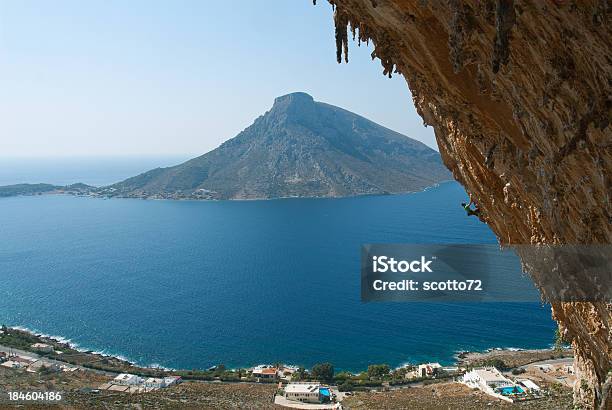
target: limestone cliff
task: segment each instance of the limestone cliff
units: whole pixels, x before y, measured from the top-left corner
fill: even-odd
[[[501,244],[610,244],[612,239],[611,187],[612,165],[612,130],[610,124],[612,104],[612,27],[609,20],[610,8],[606,0],[487,0],[481,1],[431,0],[328,0],[334,7],[338,61],[348,58],[348,41],[351,35],[359,41],[373,41],[375,48],[372,57],[381,59],[384,74],[401,73],[406,79],[417,109],[426,124],[433,126],[444,163],[474,197],[483,212],[482,218],[497,235]],[[552,311],[565,337],[574,346],[580,382],[575,387],[575,399],[581,406],[612,408],[611,376],[612,350],[612,305],[604,302],[552,302]]]

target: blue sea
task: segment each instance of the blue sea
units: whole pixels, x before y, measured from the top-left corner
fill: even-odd
[[[360,246],[367,243],[497,243],[490,229],[473,217],[467,217],[459,205],[467,196],[459,184],[448,182],[419,193],[391,196],[373,196],[337,199],[287,199],[263,201],[148,201],[129,199],[100,199],[59,196],[0,198],[0,323],[28,328],[42,333],[64,337],[84,349],[118,355],[143,365],[158,365],[170,368],[205,368],[221,363],[233,368],[265,363],[281,362],[305,366],[328,361],[338,369],[361,370],[373,363],[386,363],[392,366],[433,360],[451,364],[458,351],[498,347],[545,348],[553,342],[554,327],[549,307],[538,303],[361,303],[360,298]],[[29,182],[71,183],[80,181],[106,184],[158,165],[122,160],[103,162],[65,170],[60,166],[28,171]],[[2,183],[26,182],[4,171]],[[521,273],[516,260],[516,275]]]

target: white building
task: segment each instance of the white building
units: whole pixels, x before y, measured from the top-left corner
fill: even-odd
[[[273,379],[277,377],[278,375],[278,369],[272,366],[266,365],[259,365],[261,366],[257,366],[252,369],[252,375],[253,377],[269,379]]]
[[[35,343],[31,345],[31,348],[35,350],[50,353],[54,351],[53,346],[43,343]]]
[[[431,377],[437,374],[442,368],[442,366],[438,363],[425,363],[427,364],[422,364],[418,366],[418,373],[419,377]]]
[[[180,383],[182,379],[180,376],[167,376],[169,377],[159,378],[150,377],[143,381],[145,387],[149,389],[159,389],[168,387]]]
[[[182,378],[179,376],[169,376],[164,378],[164,382],[166,387],[178,384],[182,382]]]
[[[144,386],[147,388],[162,388],[166,387],[165,379],[161,378],[157,378],[149,377],[151,378],[147,378],[144,382]]]
[[[116,384],[128,386],[137,385],[141,384],[145,381],[142,378],[132,374],[120,374],[114,378],[113,383]]]
[[[477,368],[465,373],[463,377],[463,383],[472,388],[477,388],[490,395],[507,401],[513,402],[514,401],[503,394],[501,394],[500,389],[507,388],[511,388],[515,386],[514,382],[504,376],[494,367],[486,367],[484,368]]]
[[[321,398],[319,390],[321,386],[315,383],[289,383],[285,388],[285,398],[289,400],[311,403],[321,403]]]
[[[518,383],[528,389],[533,391],[537,391],[541,390],[539,386],[535,383],[532,381],[528,379],[520,379],[522,380],[517,380],[517,384]]]
[[[468,372],[463,377],[463,382],[469,386],[484,389],[493,389],[499,387],[509,387],[514,385],[514,383],[503,375],[494,367],[489,367],[485,368],[478,368]]]

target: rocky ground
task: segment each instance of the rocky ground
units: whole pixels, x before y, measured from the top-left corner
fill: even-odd
[[[274,385],[264,384],[232,384],[214,383],[186,382],[178,386],[147,393],[137,394],[115,393],[102,393],[95,395],[77,392],[66,394],[66,404],[80,408],[90,409],[95,408],[124,408],[169,409],[263,409],[282,408],[275,406],[272,402],[276,389]]]
[[[22,407],[31,408],[92,409],[122,409],[126,408],[147,409],[264,409],[282,408],[271,403],[277,386],[269,384],[185,382],[178,386],[147,393],[135,394],[102,391],[97,393],[91,392],[87,388],[96,388],[100,383],[108,381],[109,377],[82,371],[71,373],[38,374],[28,373],[24,371],[0,368],[0,408],[4,408],[11,404],[7,399],[6,391],[61,391],[63,398],[60,404],[40,403],[21,403]],[[439,383],[420,387],[407,388],[386,392],[361,392],[344,400],[343,404],[346,409],[493,409],[501,408],[538,409],[572,409],[571,390],[558,385],[552,389],[553,396],[538,400],[513,405],[492,398],[477,390],[472,390],[458,383]]]
[[[19,403],[24,408],[95,409],[99,408],[108,409],[136,408],[153,409],[228,409],[233,408],[256,409],[280,408],[273,405],[272,400],[276,390],[275,385],[244,383],[239,384],[221,383],[185,382],[178,386],[147,393],[133,394],[103,391],[96,393],[90,391],[111,378],[109,377],[83,371],[71,373],[35,374],[20,370],[7,369],[0,367],[0,408],[13,408],[17,403],[10,403],[7,395],[7,391],[59,391],[62,395],[62,401],[58,403]]]
[[[552,349],[544,349],[540,350],[523,350],[519,351],[509,350],[493,350],[486,352],[468,352],[460,354],[457,362],[461,366],[471,365],[469,366],[479,366],[488,364],[495,360],[499,360],[503,361],[507,368],[513,368],[540,361],[565,357],[573,357],[572,349],[566,349],[559,351]]]
[[[6,397],[6,392],[11,391],[58,391],[77,390],[86,387],[92,387],[97,386],[102,383],[108,381],[109,377],[100,375],[94,372],[84,371],[71,372],[33,373],[28,372],[23,369],[16,370],[0,367],[0,404]]]
[[[520,409],[557,410],[573,408],[571,390],[567,388],[556,389],[554,397],[548,397],[543,399],[514,404],[495,399],[477,390],[473,390],[459,383],[441,383],[417,388],[410,388],[387,392],[371,393],[358,393],[352,397],[345,399],[342,403],[345,409],[456,409],[496,409],[500,408],[509,409]]]

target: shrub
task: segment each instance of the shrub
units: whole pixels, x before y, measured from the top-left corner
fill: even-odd
[[[372,365],[368,366],[368,377],[373,378],[382,378],[386,376],[390,373],[390,369],[389,365],[385,364],[379,364],[377,365]]]
[[[334,373],[334,368],[332,364],[328,363],[323,363],[319,364],[316,364],[312,369],[311,373],[313,378],[319,380],[330,381],[333,379]]]
[[[490,359],[483,362],[484,366],[489,366],[494,367],[500,370],[508,370],[508,367],[504,361],[500,359]]]

